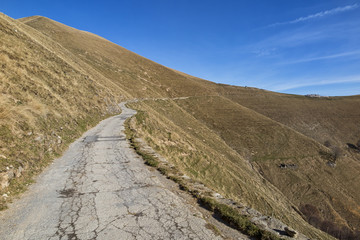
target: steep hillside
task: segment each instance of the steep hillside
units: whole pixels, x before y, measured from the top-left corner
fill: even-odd
[[[284,124],[310,137],[323,144],[325,141],[329,141],[336,145],[346,145],[346,143],[351,143],[355,144],[360,138],[360,128],[358,122],[360,114],[360,95],[345,97],[328,97],[314,98],[302,96],[281,94],[250,88],[241,88],[229,86],[224,86],[223,90],[221,94],[226,97],[242,105],[258,112],[276,121]]]
[[[234,103],[229,100],[218,97],[197,97],[177,102],[180,106],[217,133],[235,150],[239,153],[251,164],[257,168],[259,172],[293,202],[299,209],[303,209],[307,205],[317,206],[319,213],[318,217],[345,227],[359,229],[359,209],[360,195],[358,191],[359,181],[360,162],[347,149],[347,155],[342,155],[334,159],[331,150],[316,141],[297,132],[292,129],[259,114],[249,109]],[[331,167],[331,162],[335,162],[336,167]],[[329,108],[328,103],[323,104]],[[326,119],[321,122],[331,121]],[[323,110],[323,114],[327,111]]]
[[[79,60],[73,55],[58,44],[29,27],[1,14],[0,19],[0,57],[1,61],[0,76],[1,103],[0,108],[0,164],[1,190],[5,197],[1,198],[2,202],[17,192],[22,191],[25,182],[29,181],[32,174],[38,173],[47,162],[59,154],[87,128],[94,125],[110,113],[118,113],[117,103],[124,98],[123,92],[118,86],[111,86],[107,80],[92,73],[85,64],[78,64]],[[10,188],[6,189],[10,182]]]
[[[132,125],[148,143],[188,175],[198,180],[227,197],[244,203],[265,213],[276,217],[313,238],[325,239],[330,237],[309,225],[304,219],[319,228],[344,239],[349,236],[355,239],[355,231],[360,230],[360,189],[359,185],[360,155],[356,149],[347,147],[347,143],[355,144],[360,138],[360,96],[335,98],[313,98],[275,93],[253,88],[245,88],[212,83],[160,65],[93,34],[75,29],[44,17],[36,16],[15,20],[0,14],[0,76],[1,80],[0,115],[0,176],[2,180],[1,195],[6,194],[11,196],[22,189],[34,173],[38,173],[49,161],[59,154],[85,130],[107,116],[118,112],[117,104],[121,101],[131,99],[148,99],[131,105],[140,111]],[[184,99],[170,100],[175,97],[190,97]],[[8,201],[9,197],[3,197],[2,202]]]
[[[233,149],[215,132],[200,119],[194,117],[180,106],[191,103],[194,108],[197,108],[198,97],[193,98],[172,101],[170,100],[151,100],[131,104],[131,106],[139,110],[136,120],[131,126],[137,129],[139,136],[147,141],[155,149],[189,176],[204,183],[209,187],[226,197],[240,202],[255,208],[268,215],[275,216],[296,229],[310,237],[320,239],[330,238],[319,231],[314,229],[306,223],[298,213],[294,204],[290,201],[277,189],[269,182],[261,176],[247,160]],[[208,97],[200,97],[207,102]]]
[[[123,48],[96,35],[86,32],[77,30],[43,17],[32,17],[19,20],[36,29],[59,43],[78,57],[93,67],[109,79],[123,88],[135,97],[157,97],[164,96],[173,97],[177,96],[208,95],[216,93],[216,84],[186,75],[160,65]]]

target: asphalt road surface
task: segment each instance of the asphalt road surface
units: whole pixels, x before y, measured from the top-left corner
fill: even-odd
[[[0,213],[0,239],[6,240],[29,239],[37,240],[44,239],[136,239],[218,239],[210,229],[206,228],[206,221],[202,219],[192,206],[186,204],[184,200],[166,188],[157,175],[146,167],[143,162],[129,146],[124,134],[124,121],[136,112],[127,108],[122,104],[122,114],[105,120],[100,123],[94,128],[85,133],[82,137],[72,144],[62,157],[58,159],[39,176],[36,181],[21,198],[10,205],[9,209]]]

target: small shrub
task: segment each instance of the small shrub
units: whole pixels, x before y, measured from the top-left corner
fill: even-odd
[[[333,161],[333,154],[329,152],[325,151],[322,151],[322,149],[319,153],[322,158],[330,161]]]
[[[171,175],[167,177],[169,179],[177,183],[180,183],[182,180],[178,177]]]
[[[157,168],[159,172],[163,175],[167,175],[168,171],[168,170],[162,167],[159,167]]]
[[[137,150],[137,153],[144,159],[145,163],[146,164],[153,167],[158,167],[159,164],[157,160],[153,157],[150,155],[142,152],[138,152]]]
[[[171,132],[167,132],[168,137],[167,135],[167,137],[170,142],[172,138],[171,137]]]
[[[347,143],[347,145],[350,149],[357,150],[359,149],[357,146],[351,143]]]
[[[324,143],[324,146],[329,147],[332,145],[330,141],[328,140],[327,139]]]
[[[333,155],[334,161],[335,161],[340,158],[343,154],[343,153],[342,149],[336,146],[332,146],[334,147],[331,147],[332,153],[333,151]]]

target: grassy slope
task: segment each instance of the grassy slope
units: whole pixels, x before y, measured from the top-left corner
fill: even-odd
[[[0,77],[1,104],[0,109],[0,172],[11,166],[15,169],[21,166],[26,170],[21,178],[13,180],[10,188],[2,191],[10,191],[10,195],[23,190],[23,182],[29,181],[31,175],[40,171],[53,157],[58,155],[87,128],[94,125],[108,114],[110,110],[119,112],[114,106],[122,97],[122,89],[109,86],[108,82],[95,75],[90,75],[91,70],[85,65],[76,64],[79,60],[57,43],[37,32],[33,29],[14,20],[4,15],[0,15],[0,37],[1,41],[0,56],[1,60]]]
[[[226,86],[223,90],[222,94],[228,98],[240,104],[258,112],[299,132],[312,138],[322,144],[326,141],[330,141],[332,145],[342,149],[342,156],[337,161],[337,165],[335,169],[324,168],[318,172],[318,169],[309,169],[307,175],[311,173],[311,177],[306,178],[321,185],[309,192],[319,193],[323,191],[328,203],[332,205],[341,216],[325,216],[330,219],[336,217],[337,222],[342,222],[347,221],[351,227],[360,228],[360,208],[359,204],[360,200],[359,184],[360,180],[360,154],[355,152],[347,147],[347,143],[355,144],[360,138],[360,130],[359,126],[360,112],[360,96],[320,98],[310,98],[301,96],[280,94],[256,89],[243,89]],[[268,170],[267,176],[276,186],[285,188],[280,177],[276,172],[276,167],[267,166],[262,169]],[[313,202],[318,197],[311,197]],[[306,197],[299,198],[305,202]],[[310,201],[309,196],[307,201]]]
[[[321,234],[301,221],[291,209],[291,203],[284,196],[297,203],[308,200],[289,190],[298,183],[311,185],[318,177],[325,184],[328,180],[315,172],[316,177],[311,181],[305,173],[300,176],[285,171],[285,177],[289,180],[290,187],[284,185],[282,179],[284,172],[278,172],[276,158],[286,158],[315,165],[320,163],[320,159],[315,160],[311,159],[324,147],[307,137],[321,141],[302,129],[283,119],[295,119],[302,114],[308,114],[310,126],[323,118],[313,119],[309,113],[316,112],[316,108],[324,108],[321,104],[311,109],[311,103],[304,107],[302,111],[286,108],[287,104],[292,105],[292,98],[288,99],[286,95],[266,92],[255,89],[219,85],[190,76],[159,65],[95,35],[71,28],[43,17],[30,17],[15,22],[7,18],[12,24],[25,23],[33,28],[22,25],[18,25],[33,38],[40,49],[28,57],[27,63],[34,59],[37,64],[50,62],[45,56],[51,53],[58,62],[55,66],[61,66],[59,70],[50,69],[55,75],[64,73],[62,66],[65,61],[74,72],[69,71],[55,79],[65,87],[72,80],[84,78],[76,88],[65,89],[77,99],[66,98],[64,91],[58,93],[58,98],[64,98],[65,105],[53,105],[42,98],[37,99],[46,106],[50,104],[51,110],[58,109],[64,117],[66,109],[77,108],[72,112],[80,116],[96,116],[105,111],[106,103],[102,100],[138,97],[159,97],[223,95],[232,101],[221,98],[193,98],[181,109],[172,103],[168,106],[152,105],[140,106],[149,113],[148,128],[160,129],[156,132],[144,134],[147,140],[156,143],[160,150],[188,173],[205,181],[209,186],[230,197],[242,200],[266,212],[271,212],[307,233]],[[284,195],[263,179],[256,171],[249,167],[249,156],[269,159],[262,162],[253,162],[253,166],[258,166],[263,169],[263,174],[282,191]],[[341,194],[334,200],[350,204],[351,200],[359,191],[355,188],[344,192],[346,202]],[[340,164],[332,174],[337,174],[342,184],[351,180],[350,175],[342,179],[338,170],[347,167]],[[20,49],[13,56],[27,56],[26,52],[32,53],[33,48],[24,51]],[[10,42],[28,45],[27,40],[14,38]],[[235,124],[240,117],[247,124],[246,128]],[[312,187],[317,194],[326,189],[321,186]],[[177,135],[179,140],[173,144],[169,139],[169,131],[172,138]],[[357,104],[356,99],[343,98],[351,104]],[[80,99],[88,108],[76,106]],[[99,106],[97,110],[85,112],[91,106]],[[95,85],[94,90],[87,90],[89,82]],[[346,108],[342,114],[349,116],[352,112]],[[39,86],[46,85],[42,80],[33,85]],[[5,38],[10,38],[12,31],[10,27]],[[14,71],[20,69],[15,65],[9,70]],[[198,129],[204,129],[202,135],[198,136]],[[276,114],[277,105],[281,100],[280,108]],[[356,167],[351,173],[358,176]],[[3,72],[4,76],[11,76],[10,72]],[[302,181],[291,181],[294,176]],[[219,104],[216,110],[211,102]],[[295,95],[294,99],[305,99]],[[23,90],[18,86],[20,96]],[[15,49],[16,44],[7,48]],[[50,66],[40,66],[46,70]],[[6,98],[2,102],[12,102]],[[69,129],[73,129],[75,125],[69,125]],[[281,146],[281,151],[273,152]],[[33,119],[38,119],[38,115],[34,115]],[[328,126],[324,124],[325,133]],[[274,101],[274,105],[266,105]],[[289,145],[288,138],[293,141]],[[190,108],[197,109],[195,113]],[[307,155],[303,155],[304,148]],[[73,114],[68,121],[74,118]],[[13,116],[6,119],[15,119]],[[339,222],[344,220],[339,217]],[[11,92],[9,99],[13,97]],[[35,128],[39,125],[34,123]],[[34,78],[40,74],[36,73]]]
[[[129,93],[136,97],[160,97],[189,96],[200,95],[204,96],[221,94],[222,95],[228,94],[229,87],[215,84],[183,74],[173,70],[164,67],[128,51],[116,45],[90,33],[79,31],[42,17],[34,17],[34,18],[20,20],[25,22],[58,42],[68,50],[100,72],[115,84],[119,85]],[[265,149],[269,147],[267,154],[263,156],[274,158],[284,155],[294,154],[300,157],[306,157],[303,152],[292,146],[300,144],[311,156],[318,153],[318,149],[322,147],[315,142],[283,126],[277,129],[280,125],[273,121],[262,121],[265,117],[250,111],[246,111],[254,120],[259,119],[258,123],[266,125],[261,126],[256,124],[251,126],[252,132],[251,136],[257,136],[257,138],[251,138],[243,139],[242,143],[252,145],[246,148],[242,147],[243,152],[239,151],[245,158],[255,149]],[[240,150],[230,141],[235,137],[230,134],[223,134],[222,136],[225,141],[236,150]],[[265,130],[269,127],[275,135],[270,135],[268,140],[273,140],[270,146],[263,136],[267,134],[266,131],[262,133],[259,129]],[[295,141],[287,142],[287,139],[291,135]],[[208,111],[207,116],[211,115],[210,108],[204,108]],[[274,154],[273,150],[275,145],[278,151]],[[234,88],[238,91],[242,91],[242,88]],[[244,128],[236,128],[240,131],[244,131]],[[231,123],[227,127],[231,129]],[[280,144],[283,148],[277,148]],[[238,133],[236,130],[231,133]],[[229,101],[225,103],[231,105]],[[276,96],[275,94],[269,95]],[[240,106],[232,103],[233,105]]]
[[[314,238],[324,239],[328,237],[321,232],[309,226],[293,208],[294,204],[290,201],[277,189],[254,170],[252,165],[233,149],[215,132],[200,119],[196,118],[179,106],[180,105],[190,104],[192,106],[197,106],[196,102],[192,103],[192,97],[191,99],[172,101],[165,100],[148,101],[137,103],[133,103],[130,105],[140,111],[136,118],[137,121],[132,122],[132,127],[137,129],[139,135],[144,139],[148,141],[150,145],[189,176],[204,183],[224,196],[246,204],[257,209],[266,214],[275,216],[307,235]],[[209,99],[206,97],[202,97],[197,99]],[[195,113],[197,109],[193,109]]]
[[[299,207],[305,204],[311,204],[319,207],[324,219],[338,223],[358,228],[360,214],[359,210],[360,196],[357,188],[359,181],[359,162],[349,156],[338,159],[336,168],[331,168],[325,163],[329,160],[320,153],[330,151],[326,147],[311,139],[281,124],[254,112],[229,100],[218,97],[199,97],[186,100],[178,101],[179,105],[216,132],[234,149],[257,167],[264,176],[279,189],[295,204]],[[297,170],[283,169],[278,167],[281,163],[298,165]]]
[[[33,17],[19,20],[24,22],[28,25],[35,28],[58,42],[81,59],[91,65],[109,79],[123,88],[134,97],[161,97],[166,96],[170,97],[188,95],[207,95],[215,93],[216,84],[179,73],[173,70],[160,65],[123,48],[96,35],[86,32],[77,30],[43,17]]]
[[[333,144],[343,145],[346,143],[356,143],[360,138],[360,129],[358,125],[358,121],[360,116],[360,95],[347,97],[311,98],[301,96],[281,94],[255,89],[245,88],[234,88],[230,86],[226,86],[223,90],[222,95],[242,105],[258,112],[276,121],[284,124],[312,138],[323,144],[327,140],[333,141]]]

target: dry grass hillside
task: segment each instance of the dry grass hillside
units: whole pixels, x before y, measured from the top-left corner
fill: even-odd
[[[109,114],[118,112],[117,104],[123,97],[122,90],[111,86],[105,81],[95,75],[90,75],[87,68],[77,63],[78,59],[59,45],[31,28],[16,21],[4,15],[0,15],[0,80],[1,101],[0,110],[0,157],[1,185],[2,193],[11,196],[17,192],[23,190],[23,183],[29,181],[31,175],[40,171],[42,167],[46,165],[48,161],[58,155],[87,128],[94,125]],[[10,181],[10,189],[6,188]]]
[[[176,100],[176,102],[167,100],[145,101],[131,104],[131,106],[139,111],[135,121],[132,121],[131,127],[137,129],[139,136],[147,141],[151,147],[167,158],[172,163],[176,165],[182,172],[203,183],[226,197],[242,203],[259,210],[265,214],[276,217],[310,237],[317,239],[326,239],[330,238],[323,233],[309,226],[297,212],[297,207],[290,201],[275,187],[265,179],[253,168],[252,164],[232,148],[213,130],[205,124],[202,120],[197,119],[192,115],[178,105],[183,105],[183,101],[188,103],[192,101],[192,98],[184,100]]]
[[[359,185],[360,155],[356,149],[347,147],[347,143],[356,144],[360,137],[360,96],[331,98],[309,98],[301,96],[280,94],[252,88],[245,88],[212,83],[168,68],[146,59],[94,34],[75,29],[44,17],[36,16],[15,20],[0,14],[0,92],[0,177],[4,179],[1,194],[11,195],[22,190],[33,174],[38,172],[52,159],[63,152],[66,146],[88,128],[106,116],[117,112],[116,104],[124,99],[190,97],[182,100],[149,100],[131,104],[140,111],[131,123],[141,137],[185,173],[225,196],[244,203],[265,213],[276,217],[314,239],[325,239],[331,237],[309,225],[306,221],[342,239],[357,239],[354,233],[360,229],[360,189]],[[10,197],[2,197],[3,202],[8,201]]]
[[[312,139],[284,125],[222,97],[194,97],[186,100],[178,101],[179,106],[209,127],[225,140],[227,144],[239,153],[251,164],[268,180],[273,184],[296,205],[299,209],[303,209],[306,205],[316,206],[320,214],[318,218],[339,224],[340,226],[359,229],[360,204],[359,179],[360,163],[352,149],[343,149],[343,154],[335,159],[332,150]],[[334,117],[330,120],[325,118],[322,122],[337,121]],[[323,107],[330,107],[326,101]]]
[[[315,98],[293,95],[280,94],[251,88],[238,88],[226,85],[223,89],[222,95],[246,107],[256,111],[276,121],[284,124],[312,138],[321,143],[329,140],[334,145],[346,145],[346,143],[351,143],[355,144],[360,138],[360,128],[359,124],[360,108],[360,95],[345,97],[327,97]]]
[[[136,54],[100,37],[90,33],[72,28],[43,17],[31,17],[19,20],[36,29],[59,43],[78,57],[90,65],[109,79],[123,88],[134,97],[161,97],[166,96],[171,97],[187,95],[208,95],[216,93],[216,84],[183,74],[160,65]]]

